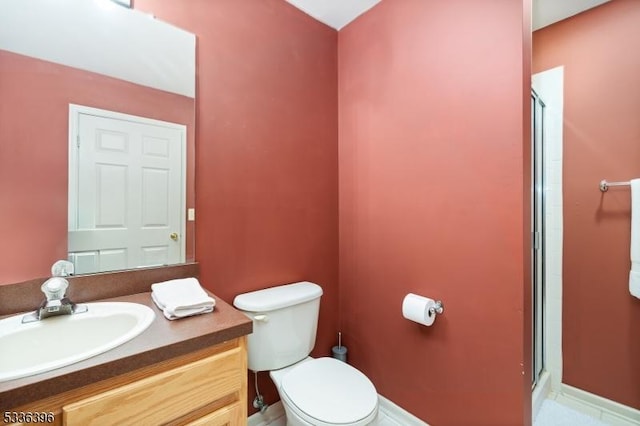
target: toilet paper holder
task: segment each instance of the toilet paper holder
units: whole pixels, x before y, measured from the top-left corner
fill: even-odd
[[[435,302],[435,306],[429,308],[429,313],[430,315],[441,314],[444,312],[444,305],[441,300],[436,300]]]

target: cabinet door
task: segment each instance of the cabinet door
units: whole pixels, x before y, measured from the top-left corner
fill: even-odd
[[[101,393],[63,407],[64,425],[71,426],[106,425],[106,426],[130,424],[147,425],[162,424],[178,418],[225,396],[240,390],[246,373],[244,366],[242,348],[236,348],[135,382]]]
[[[241,418],[242,411],[239,402],[237,402],[220,409],[188,424],[187,426],[233,426],[246,424],[246,419]]]

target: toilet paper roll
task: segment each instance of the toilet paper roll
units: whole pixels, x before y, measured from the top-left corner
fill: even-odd
[[[430,308],[435,308],[436,304],[434,300],[429,298],[410,293],[403,298],[402,311],[404,318],[426,326],[430,326],[434,323],[436,315],[435,312],[430,314]]]

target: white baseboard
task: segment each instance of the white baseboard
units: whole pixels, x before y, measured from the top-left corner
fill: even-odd
[[[606,423],[615,426],[625,426],[640,425],[640,410],[630,407],[624,405],[563,383],[560,388],[560,392],[553,398],[557,402],[601,420]]]
[[[545,370],[540,376],[536,385],[532,393],[532,417],[534,420],[544,401],[550,393],[551,387],[551,379],[550,374]]]
[[[428,424],[400,407],[379,394],[379,417],[385,417],[393,422],[403,426],[429,426]],[[280,401],[269,406],[264,414],[257,412],[250,416],[247,423],[248,426],[265,426],[270,425],[279,426],[285,424],[285,412],[281,402]]]
[[[379,410],[380,408],[379,416],[384,415],[391,420],[399,425],[406,426],[429,426],[427,423],[405,410],[381,395],[379,395]]]
[[[606,423],[613,426],[640,426],[640,410],[635,409],[571,386],[562,383],[560,393],[549,392],[548,385],[550,381],[542,379],[536,389],[539,389],[537,397],[534,389],[533,407],[536,411],[536,404],[541,404],[545,396],[571,408],[601,420]],[[402,426],[428,426],[428,424],[379,394],[379,419],[385,419]],[[285,426],[285,413],[283,404],[279,401],[274,404],[270,405],[264,414],[256,413],[248,418],[247,426]]]

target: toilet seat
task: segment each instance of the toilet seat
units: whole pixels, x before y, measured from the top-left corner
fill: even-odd
[[[285,375],[282,380],[281,391],[281,396],[287,400],[291,409],[295,410],[297,415],[314,425],[350,425],[367,424],[377,416],[378,396],[373,383],[363,373],[347,364],[332,358],[318,358],[298,365]]]

